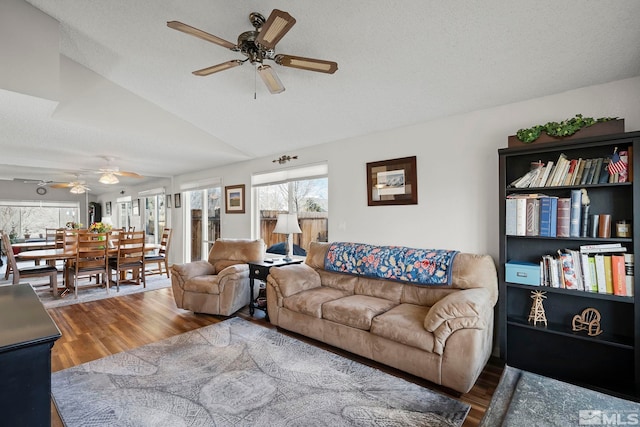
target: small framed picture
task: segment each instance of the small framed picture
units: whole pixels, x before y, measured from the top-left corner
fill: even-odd
[[[245,184],[240,184],[242,185],[225,186],[225,213],[245,213]]]
[[[367,163],[367,180],[368,206],[418,204],[416,161],[416,156],[410,157]]]
[[[172,206],[172,196],[171,194],[167,194],[166,197],[166,208],[171,208]]]
[[[180,208],[181,206],[181,193],[177,193],[175,194],[174,195],[174,204],[175,208]]]
[[[135,216],[139,216],[140,214],[140,200],[138,199],[134,199],[132,202],[132,214]]]
[[[110,201],[105,203],[105,216],[111,216],[112,214],[112,206]]]

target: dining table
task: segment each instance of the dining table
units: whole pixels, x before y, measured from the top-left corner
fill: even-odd
[[[20,261],[25,261],[32,260],[36,262],[36,264],[40,261],[54,262],[60,260],[65,261],[76,257],[76,251],[72,251],[62,248],[51,248],[49,249],[30,250],[16,254],[16,259]],[[160,248],[161,244],[151,243],[145,243],[145,252],[155,252]],[[65,286],[60,296],[64,297],[68,288]],[[115,255],[117,249],[110,250]],[[66,279],[65,277],[64,283],[66,283]]]

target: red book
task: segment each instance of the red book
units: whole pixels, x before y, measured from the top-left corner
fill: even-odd
[[[626,296],[626,277],[625,270],[624,255],[620,254],[619,255],[613,254],[611,255],[612,271],[613,291],[615,295]]]
[[[557,237],[570,237],[570,222],[571,198],[558,198],[557,215]]]

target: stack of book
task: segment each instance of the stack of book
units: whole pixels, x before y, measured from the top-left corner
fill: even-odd
[[[626,253],[626,248],[617,243],[608,244],[584,245],[578,250],[567,249],[558,251],[556,256],[544,255],[540,261],[541,277],[541,285],[546,286],[622,296],[634,296],[634,269],[633,254]]]
[[[506,202],[505,231],[506,235],[553,237],[578,237],[587,235],[587,218],[582,218],[582,193],[580,189],[571,190],[571,197],[562,198],[540,194],[520,194],[507,196]]]
[[[629,149],[619,152],[620,158],[627,166],[625,172],[610,174],[607,167],[611,159],[606,157],[587,159],[580,158],[576,159],[570,159],[562,152],[556,161],[549,161],[545,164],[541,162],[535,163],[532,169],[524,175],[510,183],[509,188],[534,188],[564,186],[571,186],[625,182],[630,179],[629,166]]]

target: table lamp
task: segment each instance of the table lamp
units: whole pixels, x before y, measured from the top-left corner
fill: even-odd
[[[277,222],[275,228],[273,232],[279,234],[287,234],[286,247],[287,247],[286,254],[284,261],[290,261],[293,259],[291,257],[293,245],[292,234],[295,233],[302,233],[302,232],[298,224],[298,219],[296,213],[292,214],[278,214]]]

